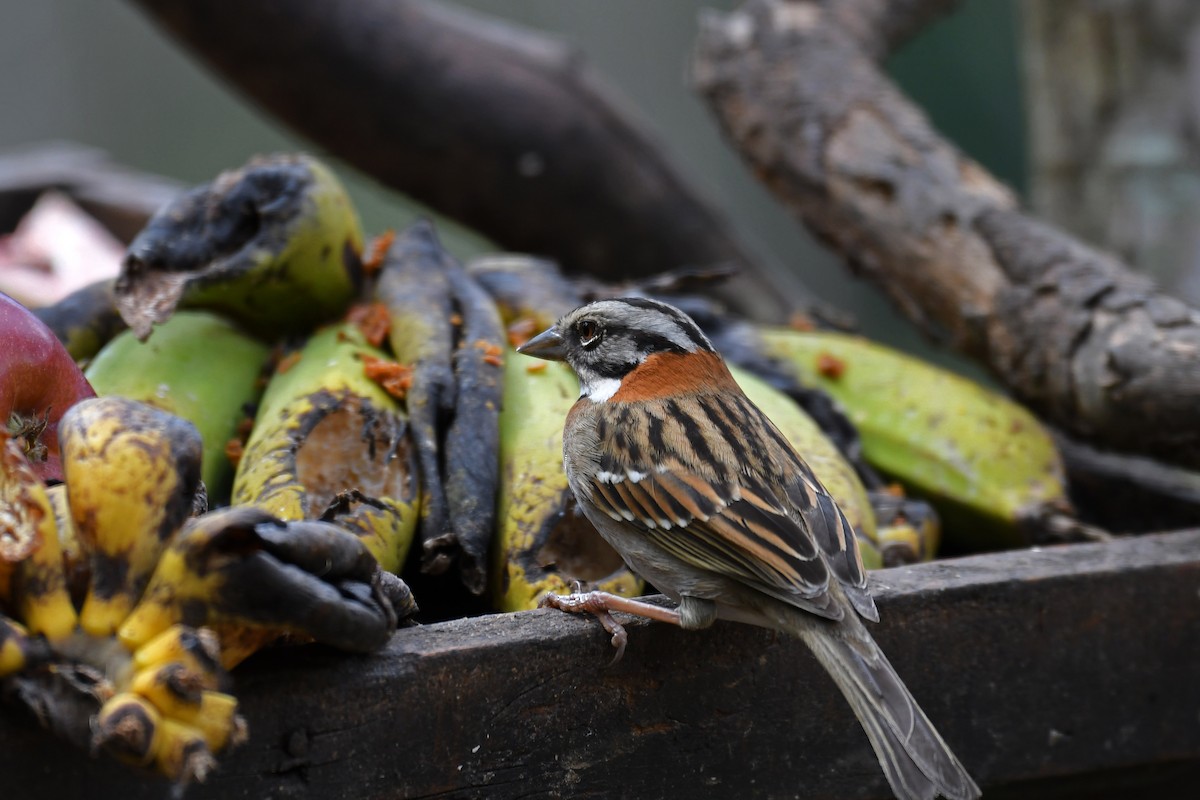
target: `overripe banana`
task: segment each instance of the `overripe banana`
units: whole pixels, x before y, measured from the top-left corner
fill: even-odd
[[[238,170],[225,172],[210,183],[196,187],[161,209],[133,241],[114,289],[120,314],[141,339],[149,335],[152,325],[163,322],[178,307],[217,310],[252,331],[271,336],[304,331],[343,312],[361,288],[363,237],[358,217],[341,183],[323,163],[307,155],[274,155],[254,159]]]
[[[454,304],[446,274],[442,267],[442,249],[431,223],[420,220],[397,236],[384,259],[375,288],[375,297],[387,307],[390,324],[388,338],[395,359],[412,368],[412,384],[405,398],[420,477],[421,493],[419,531],[422,544],[453,535],[442,476],[441,436],[445,423],[454,412],[456,392],[453,362],[455,332],[453,322]],[[452,554],[443,552],[439,561],[435,546],[429,545],[432,558],[425,558],[425,568],[436,575],[451,566]]]
[[[134,692],[123,692],[108,700],[97,715],[93,730],[93,748],[105,752],[126,763],[144,767],[153,766],[181,786],[194,781],[204,781],[216,764],[203,733],[195,727],[163,715],[147,700]]]
[[[577,510],[562,465],[563,420],[580,393],[573,372],[563,363],[539,363],[508,350],[505,355],[503,409],[500,416],[500,446],[501,479],[497,503],[497,532],[493,550],[492,591],[495,605],[503,612],[536,608],[541,594],[569,592],[573,579],[592,584],[597,588],[627,596],[640,595],[645,584],[626,568],[620,557]]]
[[[464,585],[475,595],[482,595],[487,585],[488,553],[495,521],[495,500],[499,479],[499,419],[503,397],[504,330],[498,311],[487,293],[470,278],[460,264],[446,252],[443,263],[462,323],[454,352],[454,369],[457,395],[454,414],[444,436],[444,481],[451,522],[458,549],[459,572]]]
[[[16,673],[30,666],[39,664],[49,660],[51,653],[44,639],[34,636],[20,623],[4,615],[0,615],[0,678]]]
[[[337,526],[319,522],[285,522],[254,506],[242,506],[212,512],[193,519],[173,538],[139,604],[120,627],[119,637],[129,650],[139,652],[176,624],[213,627],[221,639],[221,658],[227,669],[283,633],[301,634],[336,647],[359,652],[373,651],[386,643],[398,621],[397,610],[386,593],[378,563],[360,538]]]
[[[386,361],[386,354],[366,342],[361,331],[352,324],[340,323],[316,332],[296,357],[284,358],[264,393],[249,441],[235,473],[232,503],[256,505],[285,520],[326,518],[356,533],[385,570],[397,572],[408,551],[416,524],[419,490],[405,416],[397,400],[365,374],[364,361]],[[336,505],[340,495],[356,488],[360,494]]]
[[[246,409],[260,395],[259,378],[270,348],[222,318],[208,312],[180,311],[155,329],[151,337],[142,343],[129,330],[116,337],[98,353],[84,374],[100,396],[117,395],[147,403],[193,422],[204,442],[202,477],[210,499],[218,503],[227,498],[233,469],[226,454],[226,445],[234,436]]]
[[[1022,546],[1045,535],[1047,525],[1070,513],[1062,462],[1051,438],[1035,417],[1019,405],[967,379],[859,337],[827,332],[804,332],[773,328],[760,331],[765,352],[792,365],[802,380],[825,390],[840,402],[860,431],[865,455],[874,466],[935,504],[946,525],[945,537],[964,549]]]
[[[190,422],[141,403],[116,396],[82,401],[64,415],[60,428],[64,473],[70,509],[80,543],[89,554],[91,583],[80,614],[80,624],[88,634],[99,637],[113,634],[137,601],[166,543],[189,515],[199,481],[202,446],[199,434]]]

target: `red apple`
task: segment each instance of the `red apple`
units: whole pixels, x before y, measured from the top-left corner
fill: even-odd
[[[0,418],[6,422],[8,431],[22,445],[35,471],[44,480],[62,480],[57,427],[61,416],[79,400],[95,396],[94,391],[72,358],[50,329],[27,309],[5,294],[0,293]]]

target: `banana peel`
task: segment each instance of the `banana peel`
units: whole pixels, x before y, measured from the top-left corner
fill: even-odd
[[[452,534],[449,509],[442,480],[441,439],[445,421],[454,414],[456,394],[453,360],[455,333],[453,322],[454,303],[446,273],[442,268],[442,248],[431,223],[421,220],[397,236],[385,256],[374,290],[374,297],[387,308],[390,323],[388,337],[394,358],[412,369],[412,382],[405,399],[420,478],[421,494],[418,528],[422,544]],[[425,569],[434,574],[445,571],[450,565],[450,555],[433,556],[425,561]]]
[[[270,354],[268,346],[217,315],[196,311],[180,311],[155,329],[152,336],[142,343],[129,330],[117,336],[96,355],[84,374],[100,396],[116,395],[138,400],[189,420],[198,430],[204,443],[201,475],[209,497],[219,502],[227,497],[233,471],[225,450],[227,442],[235,436],[246,407],[253,404],[260,394],[259,375]]]
[[[500,478],[499,437],[499,417],[503,400],[504,329],[497,309],[486,292],[473,281],[459,264],[446,253],[444,260],[450,285],[462,322],[454,354],[454,368],[457,396],[454,414],[444,434],[444,482],[460,575],[463,583],[472,594],[483,595],[487,585],[488,554],[496,516],[495,499]],[[435,559],[448,542],[429,539],[424,556]]]
[[[35,473],[17,442],[5,432],[0,432],[0,602],[14,611],[32,635],[41,635],[52,641],[62,640],[75,629],[78,620],[68,589],[54,511],[42,481]]]
[[[854,469],[811,417],[786,395],[747,371],[731,365],[729,370],[746,395],[775,425],[806,462],[840,508],[855,532],[864,566],[869,570],[883,567],[875,516],[867,492]]]
[[[945,540],[961,551],[1025,546],[1045,536],[1048,524],[1071,513],[1063,464],[1051,437],[1036,418],[1023,407],[967,379],[860,337],[828,332],[808,332],[767,328],[760,331],[765,353],[790,363],[802,380],[829,393],[842,405],[860,432],[864,454],[872,465],[935,505],[945,524]]]
[[[365,374],[364,359],[386,359],[385,353],[367,343],[361,331],[352,324],[340,323],[317,331],[299,353],[299,360],[286,359],[271,380],[261,401],[255,424],[235,474],[232,495],[233,505],[255,505],[284,520],[326,518],[356,533],[386,571],[398,572],[406,557],[417,522],[420,494],[405,415],[398,402]],[[354,502],[334,504],[343,493],[357,488]]]
[[[80,615],[80,625],[89,635],[100,637],[112,634],[136,603],[166,543],[189,515],[199,483],[202,445],[199,433],[190,422],[142,403],[117,396],[80,401],[64,415],[60,428],[64,475],[72,518],[80,543],[89,556],[91,581]]]
[[[159,211],[132,242],[114,288],[118,310],[138,337],[145,340],[154,325],[167,320],[177,307],[210,309],[222,313],[251,331],[266,336],[303,332],[341,315],[360,290],[364,279],[362,263],[363,235],[357,213],[335,174],[319,160],[300,153],[258,157],[239,169],[220,174],[213,182],[193,188]]]
[[[543,593],[568,593],[576,580],[625,597],[641,595],[645,583],[625,566],[619,554],[610,547],[576,507],[562,464],[562,434],[567,413],[579,395],[578,382],[568,366],[562,363],[535,362],[508,350],[505,355],[503,408],[500,414],[500,482],[497,503],[497,531],[492,553],[493,562],[491,592],[495,606],[503,612],[536,608]]]

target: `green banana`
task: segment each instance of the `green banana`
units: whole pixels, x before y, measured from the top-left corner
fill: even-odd
[[[283,634],[300,634],[349,651],[368,652],[385,645],[404,610],[397,609],[375,558],[358,536],[329,523],[300,521],[284,522],[252,505],[211,512],[188,521],[163,554],[140,602],[117,632],[124,647],[140,655],[175,624],[211,627],[221,639],[221,660],[227,669]]]
[[[66,412],[60,425],[63,467],[70,510],[79,541],[91,560],[91,583],[80,614],[80,625],[89,634],[100,638],[114,632],[136,603],[166,543],[189,515],[199,482],[202,442],[192,423],[142,403],[117,396],[82,401]]]
[[[420,494],[405,415],[398,402],[365,374],[364,360],[386,360],[384,353],[366,342],[361,331],[352,324],[340,323],[317,331],[299,353],[298,361],[287,357],[271,380],[262,399],[251,436],[236,471],[232,494],[233,504],[256,505],[285,520],[325,518],[357,533],[386,571],[397,572],[404,561],[415,529]],[[360,492],[352,497],[342,494],[354,488]]]
[[[818,479],[836,502],[855,532],[864,566],[868,569],[877,569],[883,566],[877,534],[876,519],[866,490],[852,467],[814,421],[789,397],[746,370],[730,365],[730,371],[749,399],[776,425],[787,440],[806,461]]]
[[[325,164],[307,155],[276,155],[254,159],[238,170],[222,173],[213,182],[194,188],[160,210],[133,241],[115,286],[118,310],[140,339],[148,336],[153,325],[165,321],[177,307],[217,310],[251,331],[267,336],[307,331],[316,324],[341,315],[361,288],[363,237],[359,220],[343,186]]]
[[[500,483],[497,501],[497,531],[492,553],[493,563],[491,593],[496,607],[505,612],[536,608],[542,594],[568,592],[574,579],[586,581],[603,590],[627,596],[640,595],[644,586],[575,507],[562,465],[562,437],[565,418],[579,391],[575,376],[566,364],[536,362],[509,350],[505,353],[503,406],[500,416]]]
[[[84,374],[100,396],[117,395],[143,402],[187,419],[196,426],[204,442],[202,477],[210,499],[219,502],[227,497],[233,469],[226,454],[226,444],[236,435],[238,424],[260,393],[259,376],[270,352],[269,347],[222,318],[206,312],[180,311],[158,327],[147,341],[141,342],[129,331],[117,336],[97,354]]]
[[[1064,466],[1051,438],[1035,417],[1019,405],[967,379],[863,338],[828,332],[802,332],[785,329],[761,329],[764,353],[790,363],[802,380],[831,394],[845,409],[861,435],[864,454],[871,464],[934,504],[946,524],[945,537],[960,550],[1024,546],[1045,536],[1050,528],[1072,511],[1066,493]]]

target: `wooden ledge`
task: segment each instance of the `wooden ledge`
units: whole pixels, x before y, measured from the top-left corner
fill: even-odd
[[[720,624],[709,632],[686,633],[661,624],[632,623],[626,659],[610,670],[608,640],[596,622],[550,610],[467,619],[400,631],[384,653],[354,658],[316,647],[274,650],[236,670],[236,690],[250,725],[250,741],[226,757],[206,785],[189,787],[186,798],[612,797],[891,797],[866,739],[833,686],[799,642],[746,626]],[[977,556],[878,572],[872,576],[883,619],[873,632],[925,710],[991,798],[1054,791],[1057,798],[1123,796],[1134,786],[1149,791],[1196,785],[1200,753],[1200,530],[1088,545]],[[0,770],[7,796],[161,798],[170,792],[165,782],[84,756],[6,708],[0,710]]]

